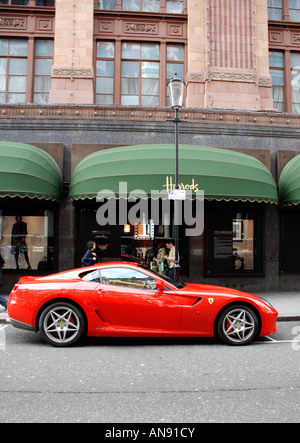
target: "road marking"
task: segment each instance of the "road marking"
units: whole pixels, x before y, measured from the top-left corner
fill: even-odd
[[[5,330],[8,326],[9,325],[5,325],[0,327],[0,351],[5,351],[6,349],[6,337]]]

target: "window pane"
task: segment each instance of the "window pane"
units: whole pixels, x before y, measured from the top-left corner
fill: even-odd
[[[55,0],[37,0],[37,6],[55,6]]]
[[[4,93],[0,93],[0,103],[5,103],[5,93],[3,94]]]
[[[269,55],[269,65],[272,67],[283,67],[283,54],[278,52],[270,52]]]
[[[49,103],[49,94],[47,93],[43,94],[39,93],[35,93],[34,96],[34,103],[47,104]]]
[[[272,77],[272,84],[275,85],[284,85],[284,78],[283,71],[277,70],[272,70],[271,68],[270,73]]]
[[[138,78],[139,76],[139,62],[122,62],[122,77],[131,77]]]
[[[105,10],[110,9],[114,10],[115,8],[115,0],[98,0],[98,9],[100,9]]]
[[[142,95],[159,95],[159,82],[158,80],[144,79],[142,81]]]
[[[6,88],[6,76],[0,75],[0,92],[5,92]]]
[[[139,11],[140,9],[140,0],[123,0],[123,10],[135,11]]]
[[[26,75],[27,71],[27,59],[10,59],[9,68],[9,74],[12,75]]]
[[[148,106],[150,107],[159,106],[159,97],[155,96],[142,96],[142,106]]]
[[[277,20],[281,21],[282,19],[282,0],[268,0],[268,19],[271,20]]]
[[[8,39],[0,39],[0,55],[8,55]]]
[[[123,105],[134,106],[139,105],[139,98],[140,97],[136,96],[123,95],[121,99],[121,104]]]
[[[1,58],[0,59],[0,75],[5,75],[7,71],[7,59]]]
[[[97,78],[96,85],[96,87],[97,93],[104,94],[111,94],[113,93],[114,79],[112,78]]]
[[[180,1],[167,0],[166,5],[167,14],[168,13],[180,14],[183,13],[183,1],[184,0]]]
[[[142,62],[142,78],[159,78],[159,63],[151,62]]]
[[[96,97],[96,103],[99,104],[113,104],[113,95],[103,95],[97,94]]]
[[[183,69],[183,64],[175,64],[167,63],[167,79],[169,80],[174,76],[175,72],[181,80],[182,79],[184,78]]]
[[[141,47],[141,59],[152,60],[158,60],[159,58],[159,45],[157,44],[142,44]]]
[[[36,40],[35,55],[38,56],[51,56],[52,58],[53,52],[53,40],[38,40],[37,42]]]
[[[96,75],[100,77],[113,77],[114,75],[114,62],[112,61],[99,60],[97,61],[96,70]]]
[[[114,43],[112,42],[98,42],[97,45],[97,57],[106,58],[114,58]]]
[[[12,104],[25,103],[26,96],[25,95],[25,94],[8,94],[8,103]]]
[[[168,45],[167,48],[167,60],[170,61],[183,61],[184,59],[184,55],[183,46]]]
[[[51,85],[51,77],[49,76],[43,76],[39,77],[35,77],[34,84],[34,92],[36,93],[45,92],[43,93],[48,93],[50,89]]]
[[[300,65],[300,53],[291,53],[291,57],[290,58],[291,62],[291,66],[292,68],[299,67]]]
[[[142,6],[142,10],[145,12],[160,12],[160,4],[159,0],[143,0]]]
[[[26,92],[26,82],[27,78],[22,76],[10,76],[9,79],[8,91],[11,92]]]
[[[122,58],[127,59],[140,59],[140,44],[132,43],[124,43],[122,46]]]
[[[123,78],[121,82],[121,90],[122,94],[139,94],[139,79],[127,79]]]
[[[52,59],[36,59],[35,62],[35,75],[45,75],[49,76],[51,75]]]
[[[27,40],[12,40],[14,39],[10,40],[9,49],[9,55],[14,56],[27,56]]]

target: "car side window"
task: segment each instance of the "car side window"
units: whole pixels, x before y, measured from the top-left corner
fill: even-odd
[[[102,283],[105,284],[115,285],[137,289],[153,290],[156,289],[156,280],[148,275],[133,269],[127,268],[106,268],[101,270]]]
[[[100,270],[98,269],[96,270],[90,271],[86,273],[81,274],[80,277],[83,281],[91,282],[95,282],[100,283],[101,281],[100,274]]]

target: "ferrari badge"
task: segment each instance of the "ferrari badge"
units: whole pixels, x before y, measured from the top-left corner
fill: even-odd
[[[209,298],[208,300],[210,305],[212,305],[214,303],[214,299],[213,298]]]

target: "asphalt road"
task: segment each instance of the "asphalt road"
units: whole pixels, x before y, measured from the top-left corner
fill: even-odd
[[[300,422],[300,323],[278,323],[278,334],[244,347],[232,347],[221,344],[214,340],[188,339],[87,339],[78,347],[61,349],[52,347],[44,343],[38,334],[14,329],[11,325],[0,325],[0,423],[20,423],[24,422],[43,423],[87,423],[196,423],[296,422]]]

